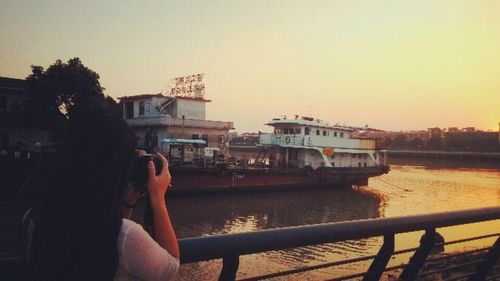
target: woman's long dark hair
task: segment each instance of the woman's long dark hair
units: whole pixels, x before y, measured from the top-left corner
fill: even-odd
[[[45,200],[39,212],[39,218],[35,228],[31,260],[32,278],[36,280],[113,280],[118,264],[117,238],[121,225],[121,208],[136,139],[124,120],[100,111],[75,115],[71,118],[62,147],[60,166],[54,185],[46,187]]]

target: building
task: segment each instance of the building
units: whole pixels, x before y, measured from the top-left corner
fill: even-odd
[[[29,150],[33,150],[36,143],[45,144],[51,140],[51,136],[50,131],[42,126],[28,111],[27,106],[31,97],[27,81],[23,79],[0,77],[0,148],[7,149],[15,146],[16,149]]]
[[[471,133],[476,132],[476,128],[474,127],[464,127],[466,128],[462,128],[463,133],[464,132],[468,132]]]
[[[119,98],[123,107],[123,116],[130,126],[132,127],[138,138],[138,146],[150,149],[156,147],[164,151],[166,150],[162,147],[162,143],[171,143],[177,140],[180,142],[189,143],[189,140],[203,140],[206,147],[219,148],[223,153],[228,153],[229,131],[235,128],[233,122],[216,121],[206,120],[206,104],[212,101],[206,99],[200,94],[193,96],[171,95],[160,94],[146,94],[130,96],[126,96]]]
[[[28,86],[27,81],[23,79],[19,79],[3,77],[0,77],[0,112],[10,112],[21,111],[26,109],[26,105],[29,99]]]

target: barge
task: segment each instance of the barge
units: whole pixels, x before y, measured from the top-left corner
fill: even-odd
[[[245,154],[226,155],[215,149],[206,147],[202,140],[185,140],[165,139],[160,141],[160,151],[169,158],[171,172],[173,177],[171,193],[179,195],[198,194],[287,190],[296,189],[341,188],[367,185],[369,178],[388,173],[390,168],[387,162],[387,151],[376,149],[375,140],[356,138],[355,133],[359,128],[329,124],[309,117],[295,118],[296,119],[276,118],[266,124],[273,127],[273,133],[259,133],[259,142],[253,150],[253,155]]]

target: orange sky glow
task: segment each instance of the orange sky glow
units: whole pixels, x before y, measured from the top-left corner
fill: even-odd
[[[217,1],[81,1],[7,1],[0,3],[0,76],[23,78],[28,75],[32,64],[46,67],[58,59],[66,60],[76,56],[81,58],[84,64],[99,73],[107,94],[113,97],[158,92],[165,88],[171,78],[189,74],[206,73],[206,98],[214,101],[208,105],[207,114],[210,120],[234,121],[237,132],[270,130],[262,124],[276,116],[311,115],[326,121],[391,130],[425,129],[429,127],[474,127],[497,130],[500,116],[500,1]]]

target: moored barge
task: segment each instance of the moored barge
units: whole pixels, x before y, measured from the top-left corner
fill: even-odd
[[[209,150],[198,140],[162,140],[160,150],[169,158],[173,180],[172,194],[201,194],[219,192],[242,192],[288,190],[294,189],[350,187],[354,185],[367,185],[370,177],[378,176],[389,172],[386,151],[376,149],[375,140],[356,138],[354,133],[361,128],[333,125],[306,117],[291,119],[277,118],[266,124],[274,128],[273,133],[259,134],[259,144],[253,149],[256,153],[251,157],[239,155],[224,155],[215,150]]]

